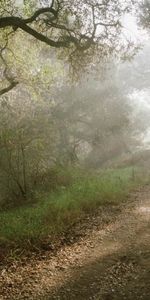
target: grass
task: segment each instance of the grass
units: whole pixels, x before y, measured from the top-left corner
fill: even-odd
[[[38,195],[38,199],[36,203],[3,212],[0,212],[0,245],[6,245],[14,244],[20,247],[25,247],[27,241],[31,243],[40,243],[44,238],[59,236],[71,226],[84,216],[85,214],[90,213],[97,209],[99,206],[116,205],[123,201],[131,188],[137,184],[137,180],[134,179],[132,168],[123,168],[125,169],[113,170],[109,170],[95,174],[85,172],[77,169],[73,170],[62,171],[62,175],[71,178],[69,186],[59,186],[56,191],[49,193],[41,193]]]

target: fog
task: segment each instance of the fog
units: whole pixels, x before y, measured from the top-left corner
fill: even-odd
[[[11,36],[11,42],[8,49],[5,45],[1,51],[1,62],[2,87],[7,90],[7,82],[10,83],[10,92],[2,93],[0,104],[0,137],[1,151],[0,158],[2,189],[4,194],[12,189],[15,194],[17,189],[24,195],[27,189],[32,190],[33,186],[38,184],[42,174],[46,174],[49,169],[59,166],[65,168],[69,165],[77,165],[87,168],[101,169],[133,164],[135,158],[138,154],[140,163],[140,155],[150,148],[150,91],[149,87],[150,73],[150,42],[148,33],[136,23],[136,18],[134,14],[126,13],[121,16],[112,2],[111,8],[113,13],[108,12],[111,22],[115,20],[114,28],[108,30],[109,24],[107,24],[103,12],[103,23],[96,33],[94,43],[103,41],[103,45],[98,46],[99,55],[94,56],[95,49],[81,56],[79,49],[88,49],[91,38],[85,36],[85,28],[91,30],[90,15],[84,28],[81,22],[81,39],[77,42],[75,36],[70,37],[77,47],[77,52],[67,48],[62,51],[48,46],[46,43],[40,43],[27,33],[32,28],[25,33],[21,30]],[[58,29],[65,27],[59,25],[55,34],[51,30],[51,34],[54,39],[53,44],[60,45],[64,37],[62,32],[57,42]],[[74,13],[85,17],[84,7],[80,7],[79,2]],[[33,8],[38,8],[28,4],[23,11],[23,15],[30,15]],[[76,25],[76,16],[72,20],[70,32],[77,26],[76,36],[79,36],[78,22]],[[19,8],[15,9],[19,17],[22,12],[23,1],[16,1]],[[44,18],[40,20],[41,32],[45,27],[41,25],[45,20],[49,22],[50,16],[45,14]],[[99,15],[96,10],[95,22],[93,18],[94,34],[96,30],[96,22]],[[117,26],[122,20],[122,32]],[[68,24],[69,14],[65,22]],[[119,22],[116,16],[117,12],[119,16]],[[15,87],[11,90],[12,83]],[[30,18],[25,22],[31,22]]]
[[[150,31],[150,1],[143,0],[0,0],[0,254],[1,286],[0,299],[88,299],[144,299],[148,295],[148,271],[145,267],[148,245],[148,221],[150,190],[149,186],[150,178]]]
[[[38,134],[39,143],[43,143],[42,163],[46,158],[46,164],[52,162],[64,164],[69,163],[73,160],[77,163],[102,167],[103,163],[106,166],[132,153],[149,148],[150,122],[150,100],[149,80],[150,76],[149,61],[150,42],[146,39],[145,44],[130,61],[125,61],[114,59],[109,60],[109,62],[101,62],[92,72],[87,75],[81,76],[80,80],[73,82],[69,80],[67,74],[68,70],[67,65],[63,63],[46,47],[36,50],[36,57],[27,65],[22,74],[22,84],[9,94],[3,97],[1,104],[1,110],[2,116],[1,121],[4,126],[3,130],[7,127],[21,132],[23,139],[35,139]],[[28,57],[28,53],[26,53],[24,47],[24,62]],[[29,80],[27,84],[23,81],[27,74]],[[31,127],[29,132],[25,132],[31,121]],[[29,83],[31,75],[34,80],[31,86]],[[17,65],[14,72],[18,72]],[[54,62],[57,68],[53,69]],[[46,76],[51,76],[50,81]],[[36,63],[40,58],[40,64]],[[33,45],[33,51],[36,45]],[[49,146],[52,152],[50,154]]]

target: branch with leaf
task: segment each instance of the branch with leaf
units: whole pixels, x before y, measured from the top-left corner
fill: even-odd
[[[35,11],[32,10],[30,14],[26,16],[23,12],[23,7],[27,4],[24,4],[21,10],[12,9],[10,14],[5,13],[1,13],[0,22],[0,30],[4,30],[9,27],[15,34],[19,29],[38,40],[52,47],[59,49],[66,49],[65,56],[67,54],[72,65],[79,63],[85,60],[87,64],[90,62],[89,57],[89,52],[91,48],[91,61],[95,53],[93,49],[98,48],[97,54],[101,56],[101,52],[109,53],[108,48],[112,50],[117,47],[119,34],[121,26],[120,22],[120,18],[126,9],[127,5],[121,6],[121,0],[114,1],[112,0],[90,0],[92,1],[85,0],[81,1],[77,0],[76,1],[70,0],[51,0],[49,6],[46,7],[35,5]],[[8,78],[10,83],[10,89],[16,83]],[[107,48],[107,51],[103,51],[103,49]],[[12,13],[16,10],[16,14]]]

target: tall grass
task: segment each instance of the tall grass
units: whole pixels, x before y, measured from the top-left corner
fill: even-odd
[[[125,198],[129,191],[137,182],[133,176],[132,168],[125,168],[127,169],[113,170],[109,170],[95,174],[85,172],[77,169],[73,170],[62,171],[62,176],[65,176],[71,178],[69,186],[60,185],[56,191],[38,194],[38,199],[36,203],[3,212],[0,212],[0,244],[6,245],[14,242],[17,246],[26,245],[26,241],[30,241],[30,243],[39,242],[43,239],[51,236],[52,237],[59,235],[75,223],[87,213],[92,212],[100,206],[116,205],[122,202]]]

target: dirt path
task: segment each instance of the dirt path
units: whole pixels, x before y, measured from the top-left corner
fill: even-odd
[[[128,204],[116,220],[102,229],[101,222],[101,216],[98,216],[93,225],[93,229],[86,232],[85,237],[81,238],[76,244],[69,246],[65,246],[64,249],[60,250],[56,257],[48,256],[37,262],[33,261],[23,265],[17,265],[15,264],[8,269],[2,269],[0,282],[1,286],[0,297],[1,300],[8,299],[36,299],[43,300],[62,299],[74,300],[72,299],[83,300],[93,299],[100,300],[122,300],[127,299],[138,300],[142,299],[146,300],[150,299],[150,187],[147,187],[143,190],[137,191],[132,197],[136,198],[135,205]]]

